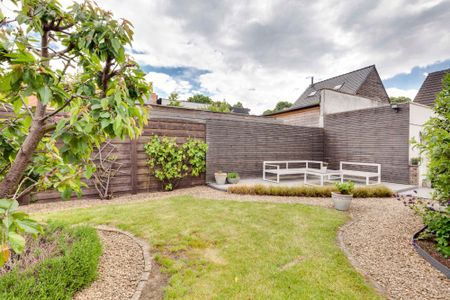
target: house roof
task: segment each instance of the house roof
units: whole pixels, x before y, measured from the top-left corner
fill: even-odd
[[[422,85],[416,96],[414,100],[415,103],[423,104],[424,105],[433,106],[437,95],[442,89],[442,85],[443,85],[442,81],[446,73],[450,73],[450,68],[435,72],[429,73]]]
[[[376,70],[374,65],[372,65],[340,75],[315,83],[307,88],[297,100],[294,104],[292,108],[298,108],[309,107],[315,104],[319,104],[320,100],[320,95],[319,91],[323,89],[330,89],[349,94],[356,95],[358,91],[361,86],[366,80],[370,73],[374,70]]]

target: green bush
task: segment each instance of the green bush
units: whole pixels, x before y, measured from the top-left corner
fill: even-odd
[[[337,192],[337,188],[334,186],[286,186],[264,185],[238,185],[236,186],[232,186],[228,188],[228,192],[236,194],[262,195],[281,196],[313,197],[331,197],[331,192]],[[363,186],[354,188],[353,192],[354,198],[376,198],[393,197],[393,191],[382,185],[377,185],[375,186]]]
[[[161,138],[158,136],[154,135],[149,142],[144,147],[145,151],[149,158],[148,163],[150,169],[150,173],[158,179],[162,184],[164,190],[168,191],[174,189],[183,178],[189,175],[196,177],[201,175],[206,169],[206,154],[208,147],[204,141],[197,139],[189,138],[184,144],[178,145],[175,138],[171,138],[165,137]]]
[[[431,208],[425,207],[419,203],[416,209],[421,216],[425,225],[427,225],[426,233],[436,241],[436,249],[446,257],[450,257],[450,248],[449,244],[450,236],[450,211],[449,207],[450,203],[450,74],[447,74],[443,81],[443,89],[437,96],[434,107],[434,116],[427,121],[421,134],[421,142],[412,141],[413,143],[428,159],[428,169],[427,176],[434,188],[433,199],[439,201],[443,208],[437,212]]]
[[[58,241],[58,245],[61,255],[59,256],[45,259],[34,266],[22,272],[14,270],[0,277],[0,299],[71,299],[75,293],[95,280],[97,275],[97,268],[102,250],[99,238],[95,229],[86,226],[72,227],[65,227],[61,225],[50,225],[47,230],[53,232],[57,230],[62,230]]]
[[[427,177],[431,182],[434,189],[433,198],[444,204],[450,203],[450,73],[443,79],[443,89],[438,95],[435,101],[434,112],[434,116],[427,121],[421,134],[421,142],[412,141],[413,143],[428,159],[428,170]]]

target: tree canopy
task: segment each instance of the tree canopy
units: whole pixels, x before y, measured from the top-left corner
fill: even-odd
[[[411,99],[408,97],[403,96],[399,96],[397,97],[389,97],[390,103],[393,104],[398,104],[411,102]]]
[[[111,13],[100,8],[93,2],[73,3],[69,8],[63,8],[57,0],[12,0],[17,7],[17,13],[13,19],[6,19],[0,11],[0,102],[11,117],[0,120],[0,197],[16,197],[33,189],[43,190],[52,187],[61,192],[64,197],[69,197],[74,192],[80,192],[83,177],[89,178],[96,167],[88,162],[93,149],[109,138],[136,138],[147,120],[146,111],[142,105],[152,89],[144,78],[144,74],[136,63],[125,51],[126,45],[131,46],[133,31],[129,20],[115,20]]]
[[[214,101],[209,97],[201,94],[195,94],[187,99],[188,102],[200,103],[205,104],[210,104]]]
[[[285,109],[290,108],[293,104],[287,101],[280,101],[276,104],[275,108],[271,110],[269,109],[265,111],[264,111],[263,115],[265,115],[273,113],[278,112]]]

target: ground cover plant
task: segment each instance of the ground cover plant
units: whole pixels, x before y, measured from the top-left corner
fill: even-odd
[[[46,232],[40,236],[40,239],[47,239],[51,246],[52,255],[41,260],[25,269],[19,258],[11,270],[0,277],[0,299],[71,299],[75,293],[95,280],[97,275],[97,268],[101,251],[101,246],[99,238],[95,229],[83,226],[70,227],[52,224],[46,228]],[[40,255],[39,251],[49,251],[49,247],[42,248],[36,247],[27,251],[33,251],[27,256]]]
[[[338,192],[338,188],[335,186],[307,186],[303,185],[297,186],[286,186],[264,185],[238,185],[228,187],[228,192],[236,194],[262,195],[283,196],[313,197],[331,197],[331,192]],[[393,197],[393,191],[383,185],[378,185],[374,186],[355,186],[352,193],[355,198],[376,198]]]
[[[349,217],[342,213],[328,209],[297,204],[256,203],[199,199],[188,196],[179,196],[166,199],[123,205],[110,205],[93,208],[56,212],[35,217],[46,220],[51,219],[73,224],[85,223],[100,224],[109,224],[130,232],[147,241],[151,247],[151,253],[161,266],[162,271],[170,275],[169,283],[165,290],[165,298],[212,299],[376,299],[380,298],[364,281],[363,277],[356,272],[336,244],[336,233],[339,227],[348,221]]]

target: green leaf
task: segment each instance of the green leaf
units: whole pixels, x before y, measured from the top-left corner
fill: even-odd
[[[36,236],[37,235],[40,233],[41,233],[42,229],[40,225],[36,222],[31,220],[15,220],[15,222],[18,228],[19,228],[25,232]]]
[[[42,104],[47,105],[50,100],[52,96],[52,93],[50,89],[46,84],[45,86],[41,87],[38,91]]]
[[[14,252],[19,254],[23,252],[25,245],[25,238],[20,235],[12,231],[11,230],[8,234],[8,239],[10,247],[12,248]]]
[[[84,175],[86,179],[90,179],[95,171],[96,171],[96,169],[95,165],[87,165],[85,170]]]

